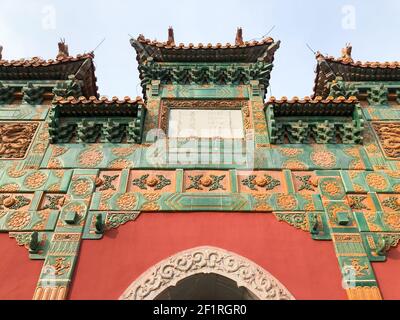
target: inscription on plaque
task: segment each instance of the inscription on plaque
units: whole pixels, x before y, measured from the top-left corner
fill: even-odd
[[[193,110],[174,109],[170,110],[168,136],[171,138],[186,138],[190,137],[207,138],[224,138],[239,139],[244,138],[243,120],[241,110]]]

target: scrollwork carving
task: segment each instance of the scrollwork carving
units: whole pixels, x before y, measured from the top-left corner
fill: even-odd
[[[238,285],[246,288],[258,298],[261,300],[293,300],[294,298],[284,286],[276,280],[273,276],[263,269],[245,258],[224,250],[212,247],[201,247],[182,252],[159,263],[144,274],[130,286],[120,298],[122,300],[148,300],[156,298],[160,293],[169,287],[176,285],[177,282],[192,275],[203,273],[213,273],[221,275],[237,282]]]

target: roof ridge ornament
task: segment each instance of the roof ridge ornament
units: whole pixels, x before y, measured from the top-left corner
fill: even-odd
[[[240,27],[236,29],[238,30],[237,31],[235,40],[235,44],[236,46],[240,46],[244,45],[243,36],[243,31],[241,27]]]
[[[355,61],[352,58],[352,45],[350,43],[346,43],[346,47],[341,50],[341,60],[346,63],[352,63]]]
[[[167,45],[171,46],[175,46],[174,31],[172,26],[171,25],[168,29],[168,36]]]
[[[0,60],[2,60],[2,56],[3,46],[0,45]]]
[[[69,56],[69,51],[68,46],[65,42],[65,39],[63,38],[62,37],[58,43],[58,45],[59,51],[56,58],[59,59],[65,58]]]

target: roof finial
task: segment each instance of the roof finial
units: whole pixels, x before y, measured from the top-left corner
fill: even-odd
[[[243,37],[243,32],[241,27],[240,26],[237,30],[235,42],[235,45],[239,46],[244,44]]]
[[[59,51],[57,55],[57,59],[60,58],[64,58],[69,56],[69,53],[68,46],[65,42],[65,39],[62,38],[58,44]]]
[[[167,45],[174,46],[175,46],[174,31],[172,26],[170,26],[168,30],[168,36]]]
[[[0,45],[0,60],[2,60],[2,56],[3,46]]]
[[[344,62],[353,62],[352,56],[352,47],[350,43],[346,43],[346,47],[342,49],[341,54],[341,60]]]

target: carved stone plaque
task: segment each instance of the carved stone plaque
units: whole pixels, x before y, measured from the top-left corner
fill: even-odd
[[[170,109],[168,136],[171,138],[186,138],[190,137],[207,138],[226,138],[237,139],[244,138],[244,133],[242,113],[241,110],[196,110]]]

